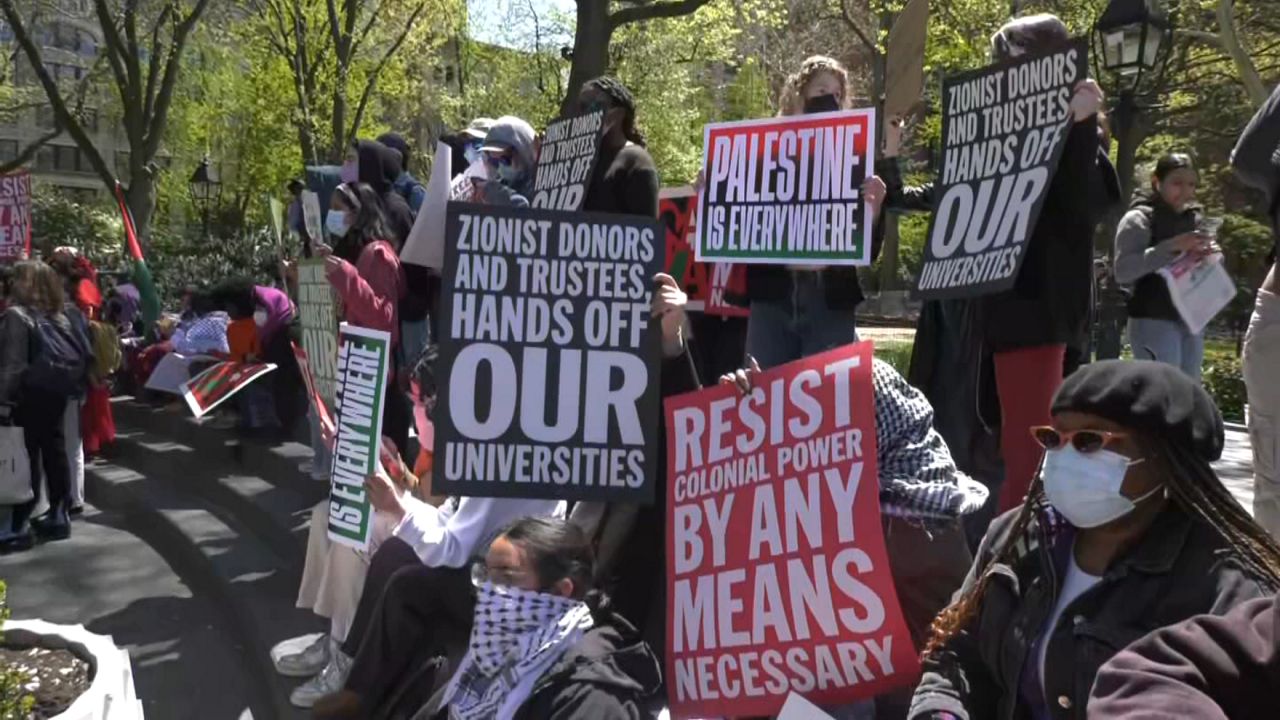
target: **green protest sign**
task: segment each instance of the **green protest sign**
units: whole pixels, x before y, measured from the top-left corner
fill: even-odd
[[[336,434],[332,456],[332,475],[329,508],[328,535],[332,541],[358,549],[367,549],[372,531],[372,510],[365,487],[365,480],[378,468],[381,437],[383,400],[390,373],[391,341],[389,333],[356,327],[344,323],[340,326],[336,386]]]

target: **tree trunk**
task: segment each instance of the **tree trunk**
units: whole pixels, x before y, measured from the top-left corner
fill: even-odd
[[[588,81],[605,74],[608,69],[608,52],[614,28],[608,18],[608,0],[578,0],[577,23],[574,42],[572,63],[569,78],[560,112],[566,115],[575,112],[578,95],[583,85]]]
[[[150,229],[156,204],[156,188],[154,178],[150,172],[144,171],[135,174],[125,192],[125,200],[133,218],[139,243],[145,256],[149,254],[150,246]]]
[[[1137,150],[1149,135],[1151,128],[1151,121],[1143,117],[1141,110],[1135,109],[1133,100],[1122,98],[1121,105],[1113,117],[1114,136],[1117,145],[1116,168],[1119,179],[1121,201],[1118,207],[1108,215],[1103,224],[1102,239],[1108,258],[1114,262],[1114,246],[1115,232],[1121,219],[1127,210],[1135,189],[1137,165]]]

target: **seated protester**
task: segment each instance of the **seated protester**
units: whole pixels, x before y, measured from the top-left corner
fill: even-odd
[[[1280,595],[1245,602],[1223,616],[1203,615],[1156,631],[1133,644],[1107,662],[1098,673],[1088,708],[1090,719],[1158,720],[1166,718],[1195,718],[1199,720],[1265,720],[1277,716],[1276,688],[1280,688]]]
[[[485,204],[521,207],[528,207],[533,193],[537,161],[535,149],[536,133],[528,123],[518,117],[506,116],[497,120],[487,135],[481,149],[489,181],[482,183],[481,196]]]
[[[190,296],[191,319],[181,322],[172,337],[173,352],[186,356],[201,355],[229,355],[230,351],[227,332],[230,319],[227,313],[220,310],[210,293],[197,291]]]
[[[599,212],[656,217],[658,210],[659,179],[655,163],[647,150],[645,138],[636,126],[636,109],[634,97],[622,83],[612,77],[601,77],[585,82],[578,99],[578,109],[581,114],[603,109],[605,113],[600,151],[583,204],[583,210]]]
[[[1280,585],[1280,549],[1233,499],[1210,465],[1223,452],[1224,434],[1221,416],[1204,389],[1174,366],[1148,361],[1106,361],[1084,366],[1064,382],[1052,403],[1052,426],[1034,428],[1034,436],[1047,451],[1044,466],[1023,506],[994,520],[958,598],[938,619],[924,658],[924,673],[908,716],[914,719],[1020,717],[1083,718],[1097,669],[1128,644],[1151,631],[1200,614],[1222,614],[1245,601],[1275,592]]]
[[[551,519],[524,518],[511,525],[491,545],[484,561],[475,566],[472,576],[478,587],[468,651],[446,687],[415,716],[413,720],[451,720],[459,718],[510,720],[629,720],[643,716],[649,701],[660,689],[660,661],[623,618],[610,610],[602,594],[590,590],[593,574],[592,549],[584,534],[573,524]]]

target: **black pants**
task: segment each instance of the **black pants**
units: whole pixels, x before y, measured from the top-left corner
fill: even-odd
[[[63,424],[68,397],[25,387],[16,414],[17,423],[23,428],[31,470],[30,474],[34,497],[29,503],[14,508],[12,529],[16,532],[23,532],[39,499],[42,477],[49,492],[50,517],[65,518],[69,508],[70,474]]]
[[[468,569],[425,567],[405,542],[392,538],[384,543],[373,556],[355,617],[342,649],[355,659],[346,687],[360,695],[363,709],[374,717],[384,717],[403,702],[397,693],[408,677],[434,657],[447,654],[451,648],[466,647],[476,604]],[[431,694],[428,686],[422,699]]]
[[[408,455],[409,428],[412,421],[412,409],[404,392],[400,390],[394,378],[390,378],[386,386],[386,390],[384,396],[382,433],[395,443],[402,459],[412,468],[415,458]]]

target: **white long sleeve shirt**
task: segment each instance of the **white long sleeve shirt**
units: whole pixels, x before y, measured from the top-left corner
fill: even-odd
[[[394,531],[394,535],[412,547],[423,564],[429,567],[464,568],[503,528],[521,517],[564,517],[566,506],[563,501],[528,499],[463,497],[454,510],[447,505],[437,508],[411,498],[409,511]]]

